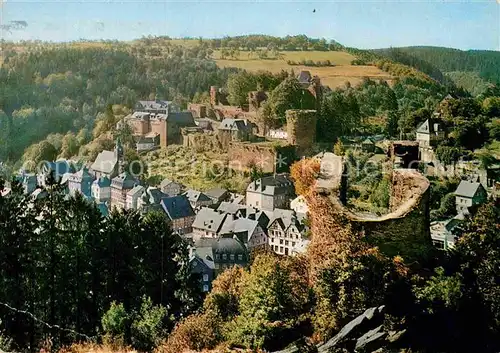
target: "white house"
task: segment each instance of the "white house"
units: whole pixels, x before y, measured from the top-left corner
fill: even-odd
[[[309,210],[306,199],[303,195],[298,196],[298,197],[291,201],[290,206],[290,208],[296,212],[296,213],[306,215],[309,211]]]

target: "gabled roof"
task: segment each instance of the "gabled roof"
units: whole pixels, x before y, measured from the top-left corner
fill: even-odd
[[[192,112],[188,111],[185,111],[181,112],[170,112],[167,116],[167,120],[168,122],[172,122],[183,126],[196,126]]]
[[[136,186],[131,189],[131,190],[127,192],[127,196],[133,196],[137,194],[141,194],[143,193],[145,189],[144,187],[140,185],[136,185]]]
[[[146,204],[150,204],[150,205],[154,204],[158,204],[162,201],[160,200],[167,197],[169,197],[159,189],[155,187],[149,187],[145,190],[144,190],[141,196],[141,200]]]
[[[163,188],[170,185],[170,184],[174,184],[180,186],[182,189],[183,185],[177,182],[173,181],[169,179],[165,179],[160,183],[160,187]]]
[[[183,195],[178,196],[163,198],[160,203],[163,209],[167,215],[171,220],[189,217],[192,216],[196,216],[190,204],[188,199]]]
[[[246,120],[242,119],[238,119],[226,118],[224,119],[223,119],[219,126],[219,130],[241,131],[245,131],[249,129],[249,125]]]
[[[476,194],[480,188],[483,188],[481,184],[477,182],[472,182],[464,180],[462,180],[459,185],[455,193],[456,196],[460,196],[469,198],[473,198]]]
[[[106,176],[101,176],[100,178],[95,180],[93,183],[95,185],[97,185],[102,188],[103,187],[110,187],[111,185],[111,180]]]
[[[256,220],[252,220],[247,218],[239,218],[229,222],[225,222],[221,230],[221,234],[238,234],[245,233],[245,237],[242,241],[249,242],[250,238],[255,231],[259,224]]]
[[[221,213],[214,210],[210,208],[204,207],[197,213],[195,220],[193,224],[193,228],[201,229],[201,230],[214,232],[219,233],[221,227],[226,219],[227,214]]]
[[[115,169],[117,165],[118,161],[115,155],[114,151],[109,151],[105,150],[98,154],[98,155],[91,167],[92,170],[95,171],[107,174],[111,174]]]
[[[366,145],[370,144],[368,145],[372,145],[375,143],[369,138],[366,139],[361,143]]]
[[[304,227],[299,220],[294,210],[281,209],[275,208],[269,225],[270,228],[276,221],[285,232],[290,226],[295,226],[301,232],[304,228]]]
[[[188,199],[189,201],[193,203],[200,202],[206,202],[211,201],[213,200],[203,193],[199,191],[191,189],[190,189],[183,193]]]
[[[171,101],[161,100],[141,100],[137,102],[136,106],[142,106],[142,108],[147,109],[164,109],[169,108],[167,107],[173,103]]]
[[[247,255],[247,250],[245,246],[242,242],[237,239],[230,237],[221,237],[223,238],[213,239],[215,240],[212,245],[212,249],[215,254],[220,253],[239,255],[240,254]]]
[[[51,162],[47,161],[43,162],[43,164],[42,169],[44,173],[54,173],[54,177],[60,177],[66,173],[74,173],[75,169],[73,165],[71,165],[68,161],[64,160],[57,160],[59,161]]]
[[[86,167],[84,167],[75,173],[70,175],[69,178],[70,181],[82,183],[80,182],[92,182],[94,179],[93,175],[92,175]]]
[[[138,186],[139,182],[133,175],[128,172],[123,172],[111,180],[111,185],[113,188],[122,189],[133,189],[137,184]]]
[[[228,193],[228,190],[221,188],[214,188],[205,192],[206,195],[212,198],[219,199]]]
[[[309,83],[312,78],[310,71],[304,70],[298,74],[297,78],[300,84],[301,83]]]
[[[212,246],[208,247],[196,248],[194,253],[190,260],[191,263],[195,261],[198,261],[198,263],[202,264],[208,268],[209,269],[214,270],[215,268],[213,252]]]
[[[258,192],[269,195],[274,195],[288,193],[293,191],[293,182],[288,174],[279,174],[272,176],[267,176],[256,180],[250,183],[247,188],[247,192],[249,191]]]
[[[226,213],[235,214],[241,209],[244,209],[248,207],[246,205],[238,204],[231,202],[222,201],[217,209],[218,211]]]

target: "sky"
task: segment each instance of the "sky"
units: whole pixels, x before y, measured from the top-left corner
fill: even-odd
[[[158,0],[82,0],[78,1],[60,0],[0,0],[2,4],[0,11],[1,25],[7,25],[13,21],[26,21],[27,25],[24,29],[0,30],[0,37],[7,40],[32,40],[37,39],[57,42],[84,39],[107,39],[130,40],[149,35],[166,35],[177,38],[184,37],[220,38],[227,35],[264,34],[279,36],[302,34],[317,38],[333,39],[347,46],[362,48],[379,48],[393,46],[428,45],[451,47],[461,49],[477,49],[500,50],[500,0],[439,0],[401,1],[347,0],[339,1],[327,0],[311,2],[297,0],[293,1],[250,0],[220,1],[197,0],[180,1]]]

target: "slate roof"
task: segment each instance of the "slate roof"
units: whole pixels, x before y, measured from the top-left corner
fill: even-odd
[[[183,185],[174,181],[168,179],[164,179],[160,184],[160,188],[163,188],[173,183],[174,184],[178,185],[178,187],[179,185],[182,189]]]
[[[144,187],[140,185],[137,185],[134,187],[129,191],[127,193],[128,196],[133,196],[137,194],[141,194],[143,193],[145,189]]]
[[[44,172],[47,173],[53,172],[54,173],[54,177],[61,177],[66,173],[73,173],[76,171],[74,167],[68,161],[64,160],[61,160],[53,162],[46,161],[43,163],[43,167],[42,167]]]
[[[276,208],[273,212],[273,215],[269,224],[271,225],[275,222],[279,222],[283,230],[289,229],[288,228],[293,225],[301,232],[304,228],[303,224],[299,220],[294,210],[280,209]]]
[[[245,131],[249,129],[249,124],[247,124],[247,121],[243,119],[238,119],[227,118],[223,119],[219,126],[219,130],[241,131]]]
[[[111,185],[111,180],[106,176],[101,176],[100,178],[95,180],[93,183],[94,184],[95,184],[102,188],[105,187],[110,187]]]
[[[437,121],[435,120],[428,119],[422,123],[417,129],[417,132],[420,133],[433,134],[437,133],[440,128],[438,127],[440,126],[439,123],[435,122]],[[436,128],[437,126],[437,130]]]
[[[114,151],[109,151],[105,150],[98,154],[98,155],[91,167],[92,170],[103,173],[107,174],[111,174],[115,169],[117,165],[118,161],[115,155]]]
[[[225,222],[221,230],[221,234],[238,234],[245,233],[245,237],[244,237],[243,241],[248,242],[251,236],[255,231],[255,230],[259,224],[256,220],[252,220],[247,218],[238,218],[238,219],[230,221]]]
[[[77,172],[70,175],[69,178],[70,181],[82,183],[83,181],[90,182],[94,180],[93,176],[86,167],[84,167]]]
[[[228,194],[228,190],[221,188],[214,188],[205,192],[206,195],[212,198],[214,198],[218,200],[225,195]]]
[[[366,145],[370,144],[368,145],[372,145],[375,143],[369,138],[366,139],[361,143]]]
[[[236,255],[240,254],[244,254],[246,256],[247,252],[246,248],[242,242],[234,238],[222,237],[223,238],[213,239],[215,240],[212,245],[213,252],[216,254],[219,253],[232,254]]]
[[[194,261],[199,261],[203,263],[206,267],[212,270],[216,269],[215,268],[213,252],[212,246],[208,246],[210,247],[206,247],[196,248],[194,254],[190,260],[191,262]]]
[[[167,117],[167,121],[176,123],[177,124],[185,126],[196,126],[192,112],[188,111],[185,111],[181,112],[170,112]]]
[[[278,174],[273,176],[267,176],[256,180],[250,183],[247,188],[247,191],[263,193],[263,194],[270,195],[284,194],[288,193],[293,192],[293,184],[292,180],[288,174]]]
[[[217,209],[218,211],[226,213],[235,214],[241,209],[243,209],[247,207],[244,205],[234,203],[230,202],[223,201],[219,206]]]
[[[144,109],[164,109],[169,108],[167,107],[173,103],[171,101],[161,100],[141,100],[137,102]]]
[[[203,193],[199,191],[191,189],[190,189],[183,193],[188,199],[189,201],[193,203],[202,202],[206,202],[211,201],[213,200]]]
[[[209,231],[213,232],[218,233],[220,229],[227,217],[227,214],[221,213],[214,210],[210,208],[204,207],[203,206],[197,214],[194,222],[192,226],[194,228],[200,229],[205,231]]]
[[[109,211],[108,206],[104,203],[99,203],[98,202],[97,207],[103,216],[106,217],[109,215]]]
[[[456,196],[460,196],[469,198],[473,198],[476,194],[478,190],[478,189],[482,187],[480,183],[476,182],[473,182],[462,180],[459,185],[455,193]]]
[[[196,216],[190,204],[188,199],[183,195],[178,196],[163,198],[160,203],[163,209],[167,215],[171,220],[189,217],[192,216]]]
[[[123,172],[111,180],[111,184],[113,188],[117,188],[122,190],[125,189],[132,189],[137,185],[139,184],[139,181],[131,174],[127,172]]]
[[[160,203],[162,198],[165,198],[169,196],[165,194],[159,189],[154,187],[148,187],[148,188],[144,190],[141,196],[142,201],[146,204],[158,204]]]
[[[310,71],[304,70],[298,74],[297,78],[300,84],[301,83],[309,83],[312,77]]]

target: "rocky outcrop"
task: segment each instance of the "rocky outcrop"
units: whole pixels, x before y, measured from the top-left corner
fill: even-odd
[[[383,325],[385,309],[385,306],[370,308],[347,324],[332,338],[326,342],[313,347],[306,348],[310,352],[314,351],[318,353],[341,352],[375,352],[382,348],[389,349],[397,344],[405,332],[405,330],[397,331],[389,331],[385,330]],[[297,343],[285,349],[275,353],[299,353],[305,351]]]

